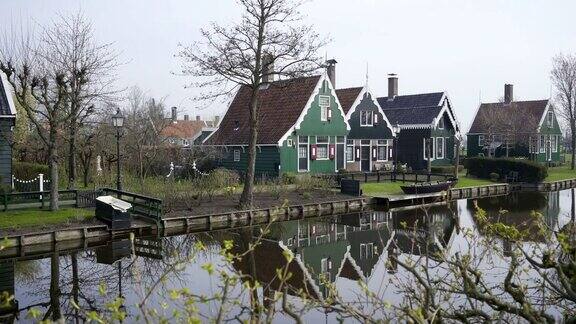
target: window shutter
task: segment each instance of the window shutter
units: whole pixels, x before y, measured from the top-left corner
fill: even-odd
[[[317,156],[317,145],[313,144],[310,148],[311,152],[310,156],[311,160],[316,160]]]
[[[330,159],[334,159],[335,155],[335,146],[334,144],[330,144],[329,147],[329,157]]]
[[[377,149],[378,148],[374,147],[372,149],[372,156],[375,161],[377,158]]]
[[[379,114],[375,112],[373,115],[373,124],[376,125],[377,125],[379,121],[378,115]]]
[[[356,153],[356,161],[360,161],[360,147],[356,147],[355,149]]]

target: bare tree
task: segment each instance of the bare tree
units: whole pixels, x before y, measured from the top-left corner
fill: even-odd
[[[317,52],[326,42],[315,33],[312,27],[301,24],[301,16],[297,10],[302,2],[290,0],[237,0],[243,10],[242,21],[229,27],[223,27],[213,23],[209,29],[202,29],[203,42],[197,42],[190,46],[183,46],[178,54],[183,62],[183,74],[195,77],[199,80],[191,84],[206,91],[196,99],[210,100],[229,95],[240,86],[247,86],[251,91],[250,103],[246,108],[250,115],[250,134],[248,152],[248,164],[243,192],[240,201],[241,207],[252,208],[258,129],[258,101],[259,87],[275,77],[291,78],[308,74],[321,67],[322,59]]]
[[[60,15],[57,20],[42,30],[40,42],[43,48],[40,53],[46,62],[66,74],[69,83],[68,94],[69,105],[67,105],[69,117],[67,121],[66,138],[68,142],[68,188],[73,188],[76,178],[76,159],[77,155],[76,148],[79,129],[85,120],[93,114],[97,101],[112,101],[119,92],[114,86],[116,78],[115,72],[118,65],[118,54],[114,50],[111,43],[100,43],[94,38],[92,25],[85,18],[80,11],[71,15]]]
[[[576,132],[576,56],[569,54],[568,55],[558,54],[553,59],[553,67],[551,73],[552,81],[556,89],[556,99],[558,103],[558,115],[562,117],[569,126],[571,137],[571,152],[572,156],[571,161],[571,169],[575,170],[576,146],[575,136]]]
[[[17,102],[26,112],[27,117],[37,130],[37,134],[48,149],[48,159],[51,180],[50,197],[50,210],[58,210],[58,185],[59,181],[58,162],[58,142],[63,124],[67,121],[69,114],[67,114],[70,83],[65,71],[60,70],[60,68],[52,65],[44,59],[48,55],[37,42],[32,33],[19,33],[13,32],[4,34],[0,50],[0,71],[6,74],[8,80],[13,88]],[[34,100],[30,100],[29,96],[33,96]]]

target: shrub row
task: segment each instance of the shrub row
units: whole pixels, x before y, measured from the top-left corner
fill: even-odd
[[[545,166],[538,163],[526,160],[522,160],[506,158],[495,158],[474,157],[466,159],[464,164],[467,169],[469,174],[481,178],[490,179],[493,172],[503,177],[514,171],[518,172],[519,181],[526,182],[535,183],[543,181],[547,175],[547,169]]]
[[[438,174],[453,174],[454,172],[454,166],[432,166],[431,169],[431,173]],[[458,168],[458,172],[459,172],[463,171],[464,167],[464,165],[459,165]]]
[[[24,180],[30,180],[38,176],[39,172],[40,173],[44,174],[44,179],[49,179],[49,169],[48,165],[39,164],[26,162],[13,162],[12,169],[13,174],[17,179]]]

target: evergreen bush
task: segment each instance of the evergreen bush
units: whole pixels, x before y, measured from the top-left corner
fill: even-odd
[[[522,182],[536,183],[541,182],[547,177],[547,167],[541,164],[532,161],[506,158],[496,158],[472,157],[465,160],[465,166],[469,174],[479,178],[490,179],[491,177],[491,173],[496,173],[504,177],[513,171],[518,172],[518,180]]]

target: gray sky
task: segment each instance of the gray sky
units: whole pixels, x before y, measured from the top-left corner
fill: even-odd
[[[450,96],[463,130],[467,131],[479,102],[480,93],[483,101],[496,101],[503,96],[504,83],[514,83],[515,100],[549,98],[551,89],[549,74],[552,56],[560,52],[576,52],[576,35],[573,22],[573,14],[576,10],[576,1],[496,0],[469,1],[465,0],[401,0],[315,0],[302,7],[302,11],[320,34],[328,35],[332,40],[326,50],[329,57],[337,58],[337,88],[363,85],[368,62],[371,89],[379,96],[387,95],[387,73],[399,73],[399,94],[407,94],[447,90]],[[92,22],[99,39],[104,42],[113,42],[128,63],[120,69],[120,86],[138,85],[155,97],[165,97],[166,106],[177,106],[191,115],[211,116],[225,112],[225,105],[216,105],[200,110],[188,99],[194,95],[194,89],[184,89],[187,78],[171,75],[179,69],[179,60],[174,57],[179,43],[186,44],[198,39],[199,29],[212,21],[225,23],[239,20],[239,9],[234,0],[43,0],[0,0],[0,18],[2,23],[30,19],[42,23],[49,22],[57,12],[74,12],[81,9]]]

